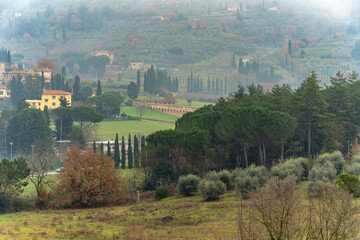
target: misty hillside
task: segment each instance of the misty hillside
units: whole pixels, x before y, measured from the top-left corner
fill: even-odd
[[[339,71],[360,70],[358,62],[351,54],[359,34],[359,4],[354,1],[342,1],[341,5],[335,1],[331,3],[322,0],[314,1],[207,1],[203,0],[143,1],[66,1],[54,0],[50,2],[38,0],[13,2],[9,1],[0,4],[2,23],[0,31],[0,45],[10,49],[15,53],[23,54],[25,59],[38,60],[44,58],[52,60],[58,68],[66,66],[70,76],[79,73],[87,75],[89,79],[95,78],[94,70],[83,66],[84,59],[95,50],[107,50],[115,56],[110,65],[127,70],[131,62],[141,62],[167,68],[169,72],[183,80],[188,76],[191,70],[197,75],[203,77],[228,77],[232,87],[236,88],[238,84],[263,83],[276,84],[284,82],[296,87],[312,70],[320,73],[320,77],[326,84],[329,76]],[[250,62],[260,62],[255,76],[243,76],[232,62],[233,56],[237,66],[240,58]],[[105,78],[117,80],[119,72],[104,71]],[[126,82],[135,79],[135,74],[122,73],[121,81]],[[292,51],[288,51],[289,39],[292,43]]]

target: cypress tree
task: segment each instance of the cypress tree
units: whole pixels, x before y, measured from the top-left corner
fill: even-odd
[[[104,153],[104,146],[102,141],[100,147],[100,152],[103,153]]]
[[[55,84],[54,80],[53,73],[51,73],[51,81],[50,79],[51,85],[51,89],[54,90],[55,88]]]
[[[141,155],[140,153],[141,157],[141,167],[145,168],[147,166],[146,161],[146,148],[145,150],[146,146],[145,148],[146,144],[145,138],[143,135],[141,138]]]
[[[140,91],[140,83],[141,85],[140,80],[140,72],[138,69],[137,74],[137,89],[139,93]]]
[[[238,72],[244,74],[244,70],[245,70],[244,64],[242,58],[239,59]]]
[[[288,42],[288,52],[291,57],[292,54],[292,44],[290,39]]]
[[[44,90],[45,84],[44,72],[42,70],[41,79],[40,77],[41,83],[41,89]]]
[[[10,51],[9,49],[8,54],[7,62],[11,64],[11,56]]]
[[[62,36],[65,43],[66,43],[66,34],[65,27],[63,27],[63,34],[62,32],[63,36]]]
[[[190,77],[188,76],[186,83],[186,92],[188,92],[189,94],[190,90]]]
[[[139,168],[139,157],[140,159],[139,144],[138,139],[136,135],[134,135],[134,166],[135,168]]]
[[[228,92],[227,85],[227,77],[225,77],[224,91],[224,93],[226,96]]]
[[[207,86],[208,93],[209,95],[211,90],[210,81],[210,77],[208,77]]]
[[[94,140],[93,145],[93,150],[96,154],[96,142]]]
[[[213,77],[212,82],[212,94],[215,94],[215,80]]]
[[[50,114],[48,108],[49,107],[45,105],[44,108],[44,113],[47,120],[48,124],[50,124]]]
[[[118,138],[118,134],[116,134],[114,149],[114,154],[115,168],[119,168],[120,160],[119,144]],[[109,151],[108,149],[108,153],[109,155]]]
[[[124,136],[122,136],[122,140],[121,155],[121,168],[124,169],[125,169],[126,159],[125,144]]]
[[[107,156],[111,158],[111,148],[110,143],[108,140],[107,147]]]
[[[220,95],[224,94],[223,93],[223,81],[221,78],[220,91]]]
[[[65,79],[66,75],[66,68],[64,65],[61,69],[61,74]]]
[[[128,144],[128,168],[131,169],[132,169],[133,165],[133,156],[132,149],[131,140],[131,136],[129,133]]]
[[[233,52],[232,61],[231,67],[234,69],[236,69],[235,55]]]
[[[73,100],[76,101],[80,101],[81,99],[81,92],[80,79],[78,75],[75,76],[75,81],[73,85]]]
[[[101,84],[100,80],[98,80],[97,85],[96,96],[98,96],[102,95],[102,91]]]

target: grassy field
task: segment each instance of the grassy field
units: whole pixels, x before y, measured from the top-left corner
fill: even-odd
[[[188,197],[173,196],[161,201],[151,202],[144,202],[123,206],[101,208],[91,209],[34,211],[0,215],[0,239],[169,239],[169,235],[173,239],[233,239],[237,238],[237,203],[234,191],[223,195],[219,201],[213,202],[203,202],[199,195]],[[163,220],[168,216],[172,216],[170,220]]]
[[[152,110],[147,109],[145,113],[142,118],[148,120],[157,121],[174,123],[177,119],[177,117],[175,116],[170,115],[162,113]],[[126,113],[127,115],[134,116],[138,116],[136,112],[136,107],[132,107],[126,106],[121,108],[121,113]]]
[[[99,124],[100,126],[98,130],[98,140],[106,141],[115,139],[115,134],[118,133],[120,137],[124,135],[126,139],[130,133],[133,137],[135,134],[139,136],[148,135],[156,131],[168,129],[173,129],[175,124],[169,123],[164,123],[149,121],[130,121],[122,120],[120,121],[104,121]]]

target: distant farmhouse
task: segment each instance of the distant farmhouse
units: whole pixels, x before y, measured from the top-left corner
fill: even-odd
[[[113,54],[110,52],[103,50],[95,50],[95,51],[90,54],[90,55],[95,56],[105,56],[109,57],[110,61],[110,66],[113,63],[114,59],[114,54]]]
[[[151,18],[153,19],[151,20],[156,21],[163,21],[166,19],[162,16],[155,16]]]
[[[71,106],[72,98],[71,92],[67,92],[59,90],[44,90],[41,97],[41,100],[26,100],[26,102],[30,104],[30,108],[32,108],[44,110],[44,107],[47,106],[49,110],[54,109],[60,107],[60,99],[66,99],[70,105],[67,106]]]
[[[129,66],[129,69],[132,70],[142,70],[150,68],[151,65],[147,64],[144,64],[144,62],[131,62]]]
[[[0,101],[4,100],[5,98],[9,98],[11,94],[9,93],[12,92],[8,89],[7,89],[6,85],[0,85]]]
[[[3,81],[4,79],[6,84],[7,83],[12,80],[13,76],[14,77],[16,78],[19,74],[23,82],[28,74],[28,71],[24,70],[11,70],[9,71],[5,70],[5,72],[3,74]]]
[[[50,69],[48,68],[33,68],[29,70],[28,74],[40,76],[41,76],[43,72],[44,74],[44,78],[45,82],[50,82],[51,80],[51,75],[52,73]]]

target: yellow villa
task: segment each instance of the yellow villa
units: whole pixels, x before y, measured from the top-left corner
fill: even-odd
[[[72,99],[70,98],[72,97],[71,93],[59,90],[44,90],[41,97],[41,100],[26,100],[26,102],[30,104],[30,108],[32,108],[44,110],[44,107],[47,106],[49,110],[54,109],[60,107],[60,99],[64,99],[65,97],[68,102],[69,102],[69,106],[71,106]]]

